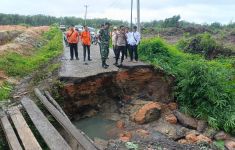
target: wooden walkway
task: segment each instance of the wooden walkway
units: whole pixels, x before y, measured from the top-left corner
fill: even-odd
[[[45,107],[57,121],[64,129],[71,138],[76,142],[76,146],[67,144],[68,143],[61,135],[45,116],[38,106],[28,97],[23,97],[21,100],[21,105],[13,107],[7,110],[0,111],[0,121],[3,129],[10,149],[13,150],[42,150],[40,145],[26,121],[25,116],[22,112],[25,111],[33,123],[34,127],[40,134],[43,139],[47,145],[49,149],[54,150],[99,150],[95,145],[92,140],[88,138],[85,134],[76,128],[71,122],[61,108],[48,92],[42,93],[39,89],[35,89],[35,94],[37,97]],[[21,106],[23,111],[20,109]]]

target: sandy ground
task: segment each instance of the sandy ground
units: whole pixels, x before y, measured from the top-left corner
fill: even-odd
[[[6,44],[0,45],[0,56],[10,52],[15,52],[19,54],[25,55],[29,55],[32,54],[33,50],[39,46],[40,45],[42,45],[41,41],[43,40],[41,38],[43,33],[49,30],[49,26],[30,27],[29,27],[14,25],[8,26],[10,25],[6,25],[4,26],[0,26],[0,32],[7,32],[7,34],[11,34],[11,32],[19,31],[22,34],[20,34],[16,37],[14,37],[8,42]],[[9,77],[0,69],[0,86],[4,81],[8,81]]]

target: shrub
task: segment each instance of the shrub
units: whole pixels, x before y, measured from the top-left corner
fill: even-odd
[[[190,38],[182,38],[178,43],[178,47],[186,52],[196,54],[202,54],[208,59],[212,59],[217,57],[220,55],[227,55],[232,52],[232,50],[228,48],[224,47],[220,44],[216,42],[214,38],[208,33],[204,33],[202,34],[198,34]]]
[[[210,61],[206,60],[202,57],[198,55],[193,54],[185,53],[179,50],[175,47],[167,44],[162,40],[158,38],[153,39],[147,39],[142,41],[139,47],[139,53],[142,60],[150,62],[156,66],[161,67],[168,73],[175,75],[177,79],[175,85],[175,95],[182,111],[186,112],[191,115],[195,117],[207,120],[209,124],[215,128],[219,128],[232,133],[235,133],[235,95],[234,86],[235,88],[234,75],[235,71],[232,66],[232,62],[234,62],[234,58],[224,60],[222,58],[218,60]],[[203,42],[203,46],[210,46],[210,39]]]

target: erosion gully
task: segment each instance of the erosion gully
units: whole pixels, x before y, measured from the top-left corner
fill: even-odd
[[[181,139],[181,136],[177,137],[166,136],[157,130],[160,126],[164,126],[167,124],[161,124],[165,111],[151,111],[151,105],[156,102],[165,105],[174,102],[173,89],[174,77],[166,74],[163,70],[154,67],[150,65],[146,65],[144,66],[135,66],[122,68],[117,71],[98,74],[98,75],[81,78],[60,78],[65,83],[64,87],[60,92],[64,99],[64,110],[69,116],[77,127],[84,132],[92,139],[103,149],[107,148],[111,150],[114,149],[127,149],[126,141],[131,141],[138,144],[138,149],[157,148],[180,149],[191,149],[195,147],[187,145],[182,145],[174,141]],[[140,116],[144,114],[135,115],[145,105],[150,103],[150,104],[146,111],[150,110],[146,116]]]

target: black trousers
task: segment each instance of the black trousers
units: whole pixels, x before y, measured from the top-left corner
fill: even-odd
[[[70,49],[70,56],[72,60],[74,57],[74,53],[77,60],[78,58],[78,45],[75,43],[69,43]]]
[[[83,50],[84,62],[86,59],[86,51],[88,54],[88,60],[90,60],[90,45],[83,45]]]
[[[116,63],[118,63],[118,60],[120,56],[120,53],[122,53],[121,60],[121,64],[123,62],[125,54],[126,46],[117,46],[116,53]]]
[[[115,59],[116,58],[117,48],[117,46],[113,45],[113,51],[115,55]]]
[[[138,46],[136,45],[132,45],[134,46],[130,45],[129,48],[130,60],[133,61],[134,57],[137,62],[138,60],[138,50],[137,52]]]
[[[130,45],[128,43],[126,46],[125,53],[124,52],[126,59],[128,57],[128,53]]]

